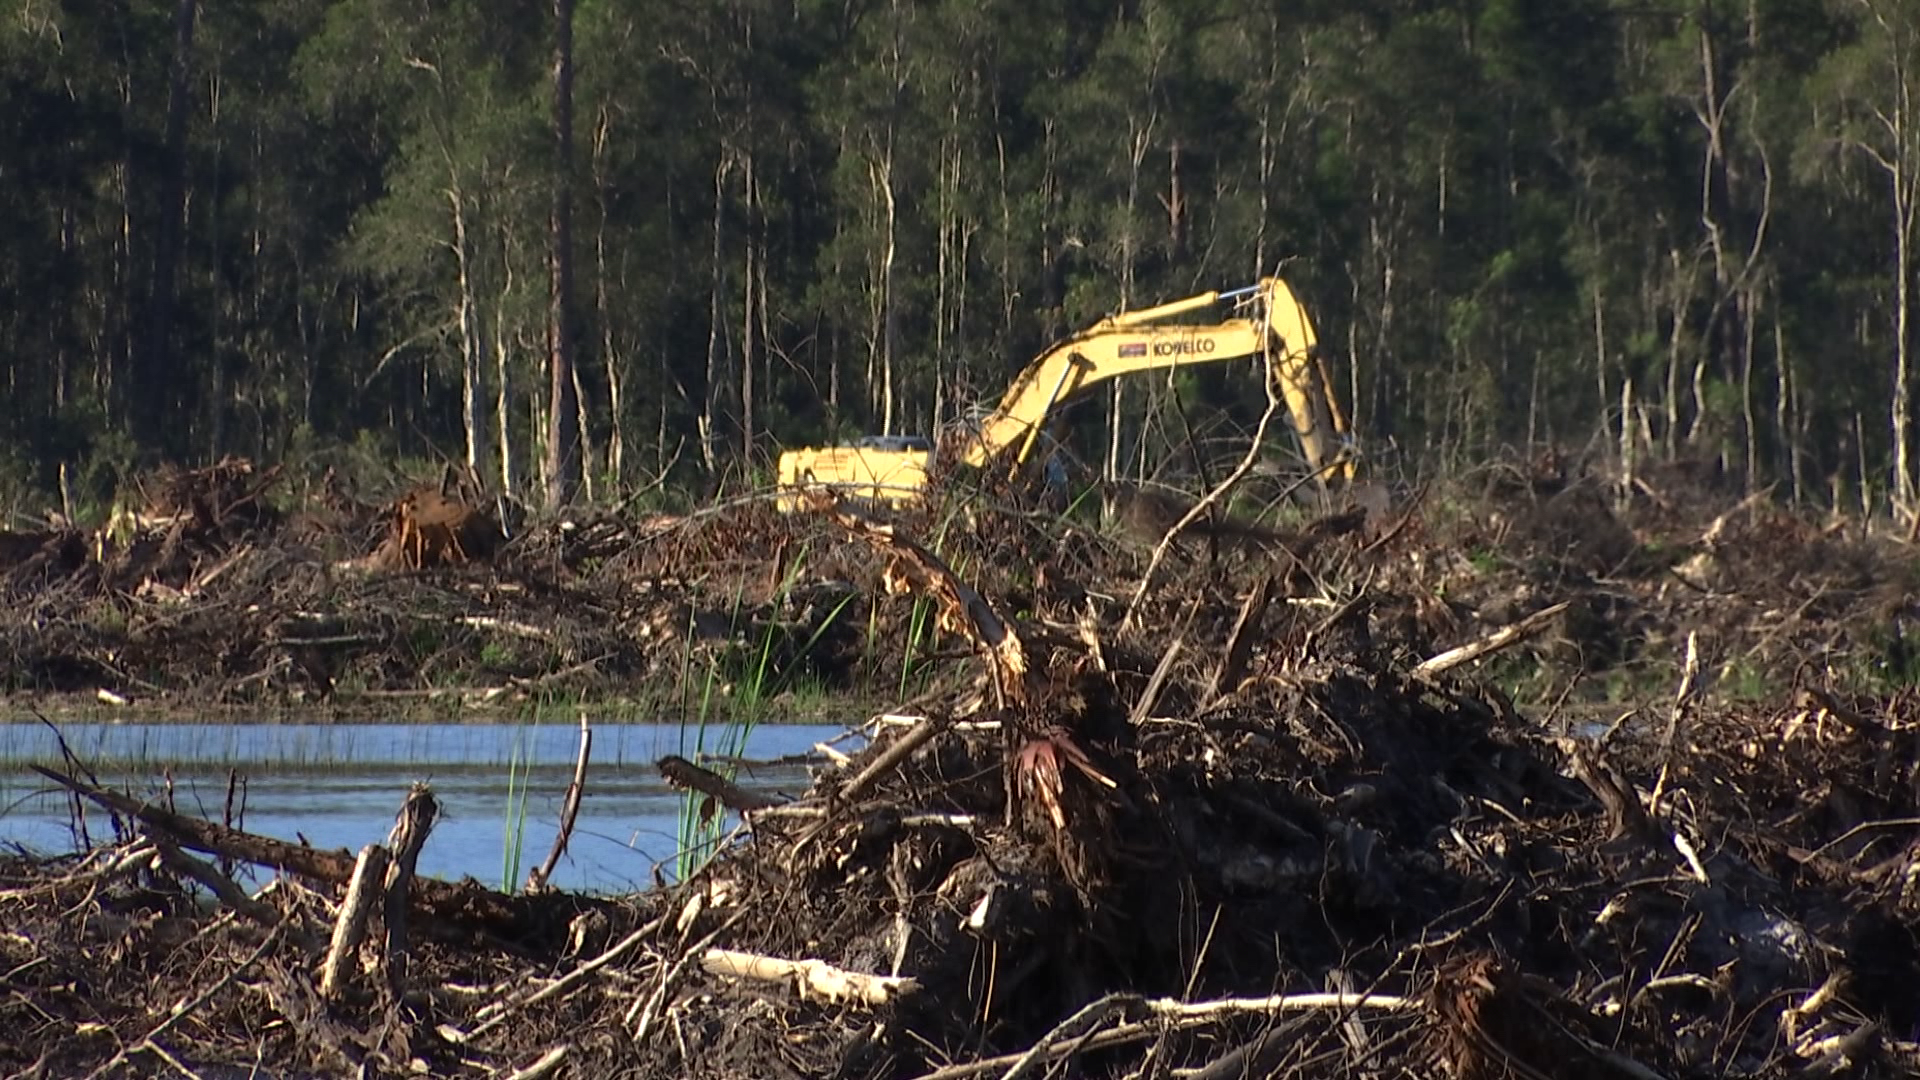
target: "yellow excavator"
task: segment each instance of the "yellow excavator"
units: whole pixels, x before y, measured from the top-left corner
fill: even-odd
[[[1011,447],[1019,447],[1008,469],[1018,469],[1027,459],[1049,415],[1101,382],[1132,373],[1269,355],[1308,466],[1329,481],[1348,481],[1354,477],[1354,463],[1345,446],[1348,424],[1334,397],[1330,376],[1315,351],[1317,340],[1309,317],[1285,281],[1267,277],[1249,288],[1211,292],[1145,309],[1110,316],[1045,351],[1018,374],[992,414],[948,443],[958,461],[983,469]],[[917,500],[925,490],[939,447],[923,436],[868,436],[848,446],[784,451],[778,461],[779,508],[789,512],[808,504],[804,493],[815,488],[845,498],[896,505]],[[1180,315],[1231,304],[1236,313],[1211,325],[1167,322]]]

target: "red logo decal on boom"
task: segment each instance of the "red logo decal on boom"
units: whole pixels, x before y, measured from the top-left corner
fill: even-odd
[[[1123,343],[1118,346],[1117,353],[1119,358],[1138,358],[1147,356],[1147,345],[1143,343]]]

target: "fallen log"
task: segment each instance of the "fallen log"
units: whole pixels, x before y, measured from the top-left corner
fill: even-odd
[[[736,812],[771,808],[781,804],[781,800],[744,789],[718,773],[695,764],[677,755],[667,755],[656,762],[656,767],[663,778],[676,788],[698,792]]]
[[[34,771],[111,811],[132,818],[172,839],[181,847],[270,868],[334,886],[346,885],[354,874],[357,857],[346,849],[324,850],[243,831],[184,815],[114,792],[35,763]],[[406,891],[409,903],[442,923],[512,936],[563,934],[570,915],[589,908],[612,911],[618,906],[596,898],[573,894],[516,895],[497,892],[470,880],[458,883],[413,876]]]

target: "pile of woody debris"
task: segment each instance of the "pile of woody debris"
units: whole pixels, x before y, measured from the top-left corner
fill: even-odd
[[[1659,702],[1598,721],[1519,707],[1474,672],[1557,633],[1574,609],[1544,602],[1495,628],[1417,652],[1430,628],[1406,597],[1370,586],[1419,530],[1403,519],[1333,534],[1284,562],[1252,561],[1186,589],[1079,590],[1069,618],[1049,617],[1072,584],[1059,575],[1002,592],[958,572],[914,529],[831,513],[818,519],[896,590],[929,605],[964,657],[952,678],[912,706],[871,720],[860,753],[822,758],[810,791],[781,803],[741,790],[716,763],[667,759],[661,773],[739,826],[718,854],[685,878],[622,899],[556,895],[536,878],[517,896],[411,878],[410,855],[430,841],[431,793],[415,790],[389,843],[355,854],[312,852],[129,801],[62,767],[55,779],[124,823],[121,838],[72,863],[14,863],[0,895],[6,1022],[23,1036],[0,1052],[0,1066],[42,1076],[260,1067],[277,1074],[746,1077],[1343,1076],[1763,1077],[1912,1075],[1920,1062],[1920,696],[1855,693],[1809,676],[1791,698],[1732,705],[1707,693],[1714,658],[1702,632],[1684,639]],[[208,857],[273,867],[280,876],[252,894]],[[589,738],[570,798],[594,798]]]

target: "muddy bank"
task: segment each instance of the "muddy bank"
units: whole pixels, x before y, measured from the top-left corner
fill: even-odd
[[[821,757],[805,795],[777,803],[734,788],[722,763],[661,762],[712,821],[744,822],[697,871],[629,898],[497,893],[372,870],[355,890],[355,852],[314,853],[117,800],[59,768],[93,813],[118,812],[122,831],[83,862],[11,864],[1,897],[7,1022],[30,1034],[3,1064],[43,1075],[153,1073],[170,1055],[188,1065],[267,1063],[283,1073],[737,1077],[1194,1076],[1893,1076],[1920,1070],[1920,734],[1920,698],[1873,684],[1898,668],[1848,668],[1870,639],[1869,612],[1899,627],[1904,548],[1732,498],[1651,538],[1590,481],[1541,470],[1485,513],[1456,493],[1429,492],[1376,520],[1335,510],[1271,532],[1198,535],[1141,589],[1150,546],[1024,515],[984,515],[941,539],[938,519],[883,528],[846,516],[703,518],[576,565],[530,543],[520,563],[594,582],[726,565],[735,591],[782,565],[833,566],[877,612],[894,603],[940,629],[940,676],[872,726],[872,743],[852,758]],[[1666,680],[1602,726],[1515,704],[1497,678],[1510,663],[1569,665],[1609,649],[1614,669],[1661,654]],[[404,867],[410,836],[430,844],[430,792],[414,791],[394,836],[366,859]],[[486,566],[397,572],[398,580],[513,580],[513,539]],[[277,866],[283,879],[256,897],[226,887],[222,860]],[[1789,675],[1727,692],[1743,656]]]

